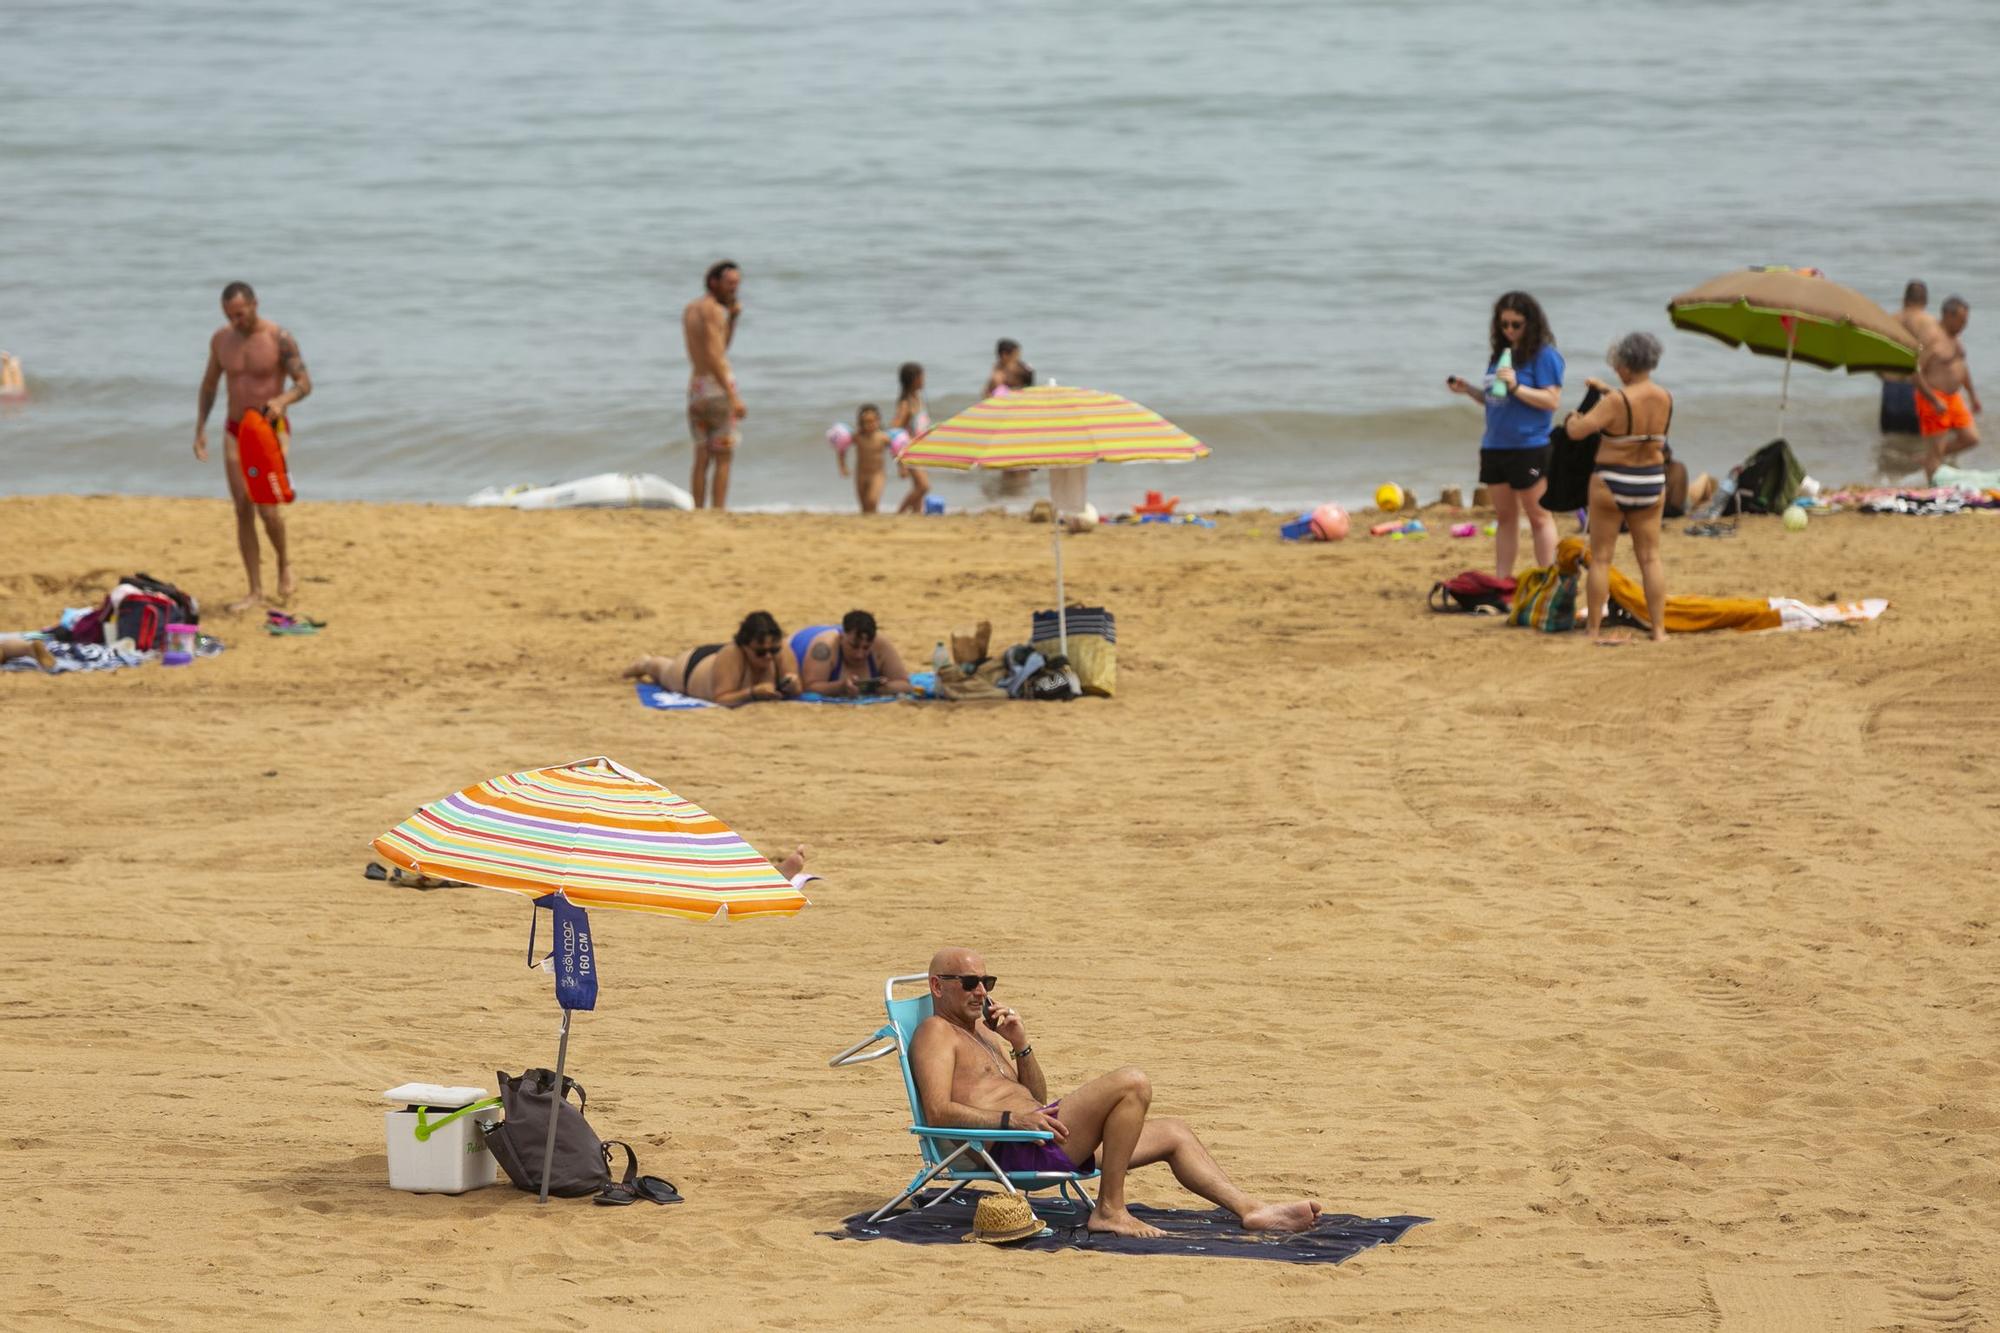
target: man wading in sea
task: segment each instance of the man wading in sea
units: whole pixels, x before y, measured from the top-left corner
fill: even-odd
[[[313,385],[296,340],[287,330],[259,316],[256,296],[249,283],[237,281],[224,288],[221,302],[226,324],[212,335],[207,366],[201,383],[193,451],[197,461],[207,461],[206,424],[215,401],[218,382],[226,377],[228,396],[226,427],[226,473],[235,511],[239,547],[248,578],[248,594],[225,609],[239,612],[266,600],[261,581],[261,556],[256,526],[260,516],[277,560],[279,602],[287,600],[296,592],[296,578],[289,558],[286,525],[281,507],[274,503],[252,503],[237,437],[245,412],[260,411],[286,449],[290,435],[287,408],[311,395]],[[294,385],[288,392],[284,386],[288,377]]]
[[[1969,322],[1969,305],[1962,297],[1952,296],[1944,302],[1938,324],[1922,347],[1915,380],[1917,416],[1926,451],[1924,470],[1927,478],[1933,478],[1938,468],[1953,457],[1978,445],[1981,439],[1973,419],[1983,409],[1973,384],[1960,336]]]
[[[709,470],[713,464],[713,507],[725,510],[733,452],[740,438],[735,424],[747,415],[727,355],[741,311],[738,299],[741,277],[737,264],[724,260],[713,265],[706,274],[704,295],[686,305],[683,318],[684,335],[691,373],[687,396],[687,416],[694,449],[691,491],[696,509],[704,506],[709,492]]]

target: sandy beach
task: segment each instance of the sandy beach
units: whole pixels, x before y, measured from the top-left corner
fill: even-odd
[[[1801,535],[1749,518],[1735,540],[1666,540],[1675,591],[1892,600],[1881,622],[1811,634],[1717,635],[1613,651],[1424,609],[1431,581],[1490,558],[1486,540],[1280,545],[1268,513],[1195,529],[1102,529],[1066,545],[1072,595],[1118,614],[1120,695],[1110,702],[644,712],[614,675],[631,657],[721,638],[758,606],[790,627],[863,605],[913,660],[953,626],[989,617],[1003,646],[1052,595],[1047,529],[1000,517],[923,520],[625,512],[526,513],[306,501],[291,516],[315,638],[267,638],[252,618],[205,617],[228,651],[187,669],[0,678],[14,966],[0,985],[8,1083],[0,1253],[10,1328],[914,1328],[1889,1329],[1981,1326],[2000,1282],[1995,858],[2000,821],[1992,743],[2000,518],[1823,517]],[[558,1017],[547,978],[522,966],[528,905],[484,890],[417,893],[364,880],[369,840],[426,801],[495,773],[605,754],[685,792],[774,856],[803,840],[827,879],[797,919],[725,927],[597,913],[603,996],[570,1047],[595,1123],[688,1195],[678,1208],[547,1206],[507,1187],[449,1198],[387,1190],[379,1091],[410,1079],[476,1084],[553,1058]],[[1349,1212],[1437,1219],[1340,1267],[853,1243],[821,1234],[888,1197],[916,1164],[893,1065],[830,1071],[827,1058],[880,1023],[879,987],[950,941],[982,946],[1058,1086],[1131,1062],[1153,1074],[1156,1113],[1186,1116],[1247,1188]],[[217,608],[242,590],[226,501],[40,497],[0,500],[0,628],[35,629],[131,569],[171,578]],[[1133,1176],[1135,1202],[1197,1207],[1158,1167]]]

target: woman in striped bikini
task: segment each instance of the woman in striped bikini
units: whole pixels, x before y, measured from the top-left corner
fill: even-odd
[[[1589,413],[1571,413],[1563,422],[1570,439],[1581,439],[1604,432],[1598,446],[1589,494],[1590,561],[1586,587],[1589,632],[1594,642],[1605,642],[1600,633],[1609,593],[1609,575],[1620,525],[1629,530],[1641,573],[1652,639],[1664,640],[1664,576],[1660,556],[1661,522],[1666,481],[1667,443],[1673,408],[1672,395],[1650,378],[1662,354],[1661,342],[1650,334],[1634,332],[1617,342],[1606,355],[1622,386],[1616,389],[1593,378],[1586,383],[1603,395]]]

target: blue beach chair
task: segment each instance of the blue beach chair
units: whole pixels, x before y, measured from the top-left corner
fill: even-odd
[[[909,1057],[910,1042],[918,1025],[934,1012],[929,992],[899,1000],[895,995],[897,985],[928,983],[927,973],[888,978],[883,988],[887,1022],[869,1037],[834,1056],[829,1062],[832,1067],[847,1067],[893,1055],[898,1058],[912,1122],[910,1132],[918,1137],[923,1165],[907,1186],[866,1220],[873,1224],[911,1199],[936,1178],[950,1183],[935,1199],[917,1206],[921,1209],[937,1206],[967,1183],[997,1183],[1009,1194],[1057,1188],[1065,1197],[1073,1196],[1087,1212],[1095,1205],[1081,1185],[1100,1173],[1051,1171],[1003,1172],[988,1152],[991,1144],[1054,1140],[1051,1132],[1038,1130],[978,1130],[926,1127]]]

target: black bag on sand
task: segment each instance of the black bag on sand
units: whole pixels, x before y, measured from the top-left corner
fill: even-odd
[[[681,1198],[671,1182],[638,1174],[636,1155],[627,1143],[601,1140],[582,1115],[588,1097],[581,1085],[565,1075],[560,1097],[555,1095],[556,1074],[537,1067],[515,1077],[496,1071],[505,1120],[486,1131],[485,1142],[503,1171],[519,1190],[540,1194],[550,1115],[556,1116],[556,1132],[548,1194],[568,1198],[596,1195],[598,1204],[627,1204],[642,1198],[658,1203],[678,1202]],[[623,1148],[626,1160],[623,1178],[615,1183],[610,1172],[611,1147]],[[578,1097],[573,1107],[566,1098],[572,1089]]]

